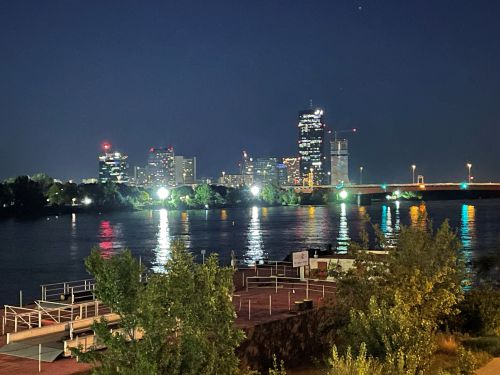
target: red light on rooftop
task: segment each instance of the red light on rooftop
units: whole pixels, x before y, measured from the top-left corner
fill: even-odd
[[[102,144],[102,148],[106,151],[110,150],[111,146],[112,145],[108,142],[103,142]]]

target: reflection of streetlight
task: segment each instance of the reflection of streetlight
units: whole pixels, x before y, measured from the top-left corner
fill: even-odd
[[[364,167],[362,166],[360,166],[359,169],[360,173],[360,177],[359,184],[362,185],[362,175]]]
[[[88,197],[84,197],[84,200],[83,198],[82,202],[84,205],[88,205],[92,203],[92,199],[91,199]]]
[[[471,169],[472,165],[471,163],[467,163],[466,165],[468,169],[468,182],[470,185],[471,181]]]
[[[170,193],[168,189],[164,187],[160,187],[157,192],[157,197],[158,195],[159,199],[164,200],[168,198]]]
[[[341,192],[340,190],[339,197],[343,200],[345,200],[348,196],[348,192],[346,190],[342,190]]]
[[[257,186],[255,185],[251,187],[250,191],[253,196],[256,197],[258,196],[260,192],[260,188]]]
[[[416,165],[412,165],[411,168],[412,166],[412,184],[415,184],[415,173]]]

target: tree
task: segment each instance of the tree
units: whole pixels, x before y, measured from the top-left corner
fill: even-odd
[[[51,185],[47,192],[47,199],[50,204],[58,206],[59,205],[63,205],[65,202],[65,198],[63,194],[63,185],[60,183],[56,182]]]
[[[373,256],[359,251],[355,269],[341,276],[337,285],[339,311],[329,326],[336,327],[346,320],[345,313],[349,311],[348,326],[340,331],[340,336],[345,337],[346,344],[356,349],[365,342],[368,353],[383,362],[387,373],[404,373],[413,374],[427,370],[433,351],[434,336],[442,322],[448,317],[458,312],[457,305],[463,298],[462,282],[465,276],[465,266],[460,253],[460,246],[455,234],[450,228],[445,221],[434,234],[429,223],[423,227],[402,228],[396,248],[391,250],[384,261],[376,260]]]
[[[232,287],[232,269],[219,267],[217,255],[211,255],[203,265],[196,264],[181,242],[175,242],[172,248],[172,254],[165,267],[165,273],[150,275],[147,285],[139,282],[140,267],[129,251],[116,255],[108,260],[101,259],[98,249],[94,250],[86,262],[87,267],[95,276],[97,283],[96,295],[122,317],[121,326],[124,333],[120,335],[111,334],[104,321],[95,325],[95,332],[108,349],[104,351],[94,351],[87,353],[79,353],[83,360],[95,362],[96,366],[95,372],[102,374],[230,374],[238,372],[238,360],[234,351],[243,338],[243,332],[234,328],[235,312],[231,301]],[[138,332],[144,334],[141,340],[135,338]]]
[[[261,195],[263,200],[269,204],[272,205],[278,202],[280,198],[280,194],[279,187],[278,189],[275,185],[269,184],[267,184],[263,187]]]
[[[214,198],[214,194],[211,188],[208,184],[204,183],[196,187],[195,192],[195,202],[201,206],[208,206],[212,203]]]
[[[27,176],[19,176],[11,183],[9,185],[13,195],[14,209],[19,212],[26,213],[31,213],[40,211],[45,206],[46,200],[44,197],[40,184],[32,180]]]

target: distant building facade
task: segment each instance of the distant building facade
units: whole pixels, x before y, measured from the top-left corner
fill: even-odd
[[[195,184],[196,180],[196,157],[174,156],[175,173],[175,177],[176,185],[190,185]]]
[[[253,158],[250,157],[246,151],[242,151],[242,160],[240,163],[240,173],[242,177],[244,186],[245,185],[249,185],[253,184],[254,172],[254,163]]]
[[[324,139],[325,133],[325,127],[323,119],[323,110],[319,108],[299,111],[299,117],[298,128],[299,132],[298,147],[300,158],[300,176],[303,181],[312,177],[314,185],[319,185],[324,183],[326,174],[325,165]]]
[[[349,184],[348,169],[348,140],[343,138],[336,138],[330,141],[331,159],[331,184],[334,185]]]
[[[301,183],[300,170],[300,158],[296,157],[285,157],[287,158],[283,158],[283,164],[285,165],[287,174],[287,185],[300,185]]]
[[[127,162],[128,156],[123,154],[119,152],[111,152],[109,146],[106,146],[103,155],[99,156],[99,182],[102,183],[112,182],[115,183],[129,183],[129,177],[127,172],[128,168],[128,164]]]
[[[253,180],[254,184],[264,185],[271,184],[278,185],[278,177],[277,158],[273,157],[265,158],[260,157],[255,159],[253,167]]]
[[[228,187],[236,188],[238,187],[242,187],[244,184],[243,176],[239,174],[227,174],[225,173],[219,178],[218,183],[221,185]]]
[[[130,169],[129,174],[129,183],[131,186],[142,187],[146,187],[149,185],[147,172],[145,167],[136,166],[132,166]]]
[[[148,162],[146,168],[148,179],[148,185],[153,186],[175,186],[176,182],[175,169],[175,156],[173,147],[169,147],[167,148],[150,148],[148,156]]]

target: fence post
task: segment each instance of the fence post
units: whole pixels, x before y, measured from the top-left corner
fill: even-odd
[[[246,290],[248,293],[248,277],[246,280]]]
[[[323,298],[325,298],[325,286],[323,283],[323,289],[322,287],[323,291],[322,292]]]
[[[5,330],[6,318],[4,315],[2,318],[2,335],[6,334],[5,333]]]
[[[269,314],[271,317],[272,313],[272,298],[270,293],[269,298]]]
[[[41,370],[41,344],[39,344],[38,357],[38,371],[40,374]]]
[[[306,279],[306,299],[309,299],[309,279]]]
[[[61,308],[59,308],[58,311],[58,323],[61,323]]]
[[[42,318],[41,320],[42,314],[40,310],[38,313],[38,318],[39,322],[38,326],[41,327],[42,327]]]
[[[240,294],[239,300],[240,298],[239,303],[239,311],[241,311],[242,305],[242,298]]]
[[[67,290],[67,283],[65,283],[67,282],[63,283],[63,294],[66,294]]]
[[[276,272],[275,272],[277,276],[278,274],[278,261],[275,261]]]
[[[22,298],[23,300],[22,295],[22,290],[20,290],[19,293],[19,299],[20,297],[19,302],[20,300],[19,304],[19,308],[20,307],[24,306],[22,304]]]
[[[245,274],[246,273],[242,272],[242,286],[245,287]]]
[[[16,313],[14,320],[14,332],[17,332],[17,315]]]
[[[248,303],[248,320],[251,320],[251,301],[249,298]]]
[[[277,295],[278,291],[278,278],[276,275],[275,288],[275,292]]]
[[[292,310],[291,309],[291,294],[289,290],[288,292],[288,311]]]

